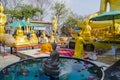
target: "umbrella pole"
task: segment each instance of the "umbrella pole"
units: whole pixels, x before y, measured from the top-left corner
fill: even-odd
[[[113,29],[114,35],[113,33],[114,40],[115,42],[115,20],[113,15]]]
[[[115,39],[116,41],[115,29],[115,20],[113,15],[113,29],[114,33],[113,36],[114,38],[113,45],[112,49],[113,47],[114,60],[115,58],[116,53],[117,45],[116,47],[116,43]]]

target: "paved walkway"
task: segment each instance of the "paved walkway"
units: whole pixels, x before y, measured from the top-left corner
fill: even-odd
[[[6,66],[19,61],[20,59],[20,58],[14,55],[9,54],[6,56],[2,56],[0,53],[0,70]]]

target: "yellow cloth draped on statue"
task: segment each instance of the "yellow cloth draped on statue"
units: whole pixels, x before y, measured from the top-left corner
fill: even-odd
[[[43,43],[45,44],[41,44],[41,47],[40,52],[44,52],[43,53],[47,52],[51,52],[52,50],[52,45],[49,43]]]
[[[41,36],[40,42],[41,44],[40,52],[45,52],[43,53],[47,52],[51,52],[52,50],[52,46],[49,42],[48,44],[48,39],[45,34],[45,32],[43,32]]]
[[[73,57],[77,58],[81,58],[85,56],[83,45],[84,43],[85,45],[85,43],[84,39],[80,36],[78,36],[77,38],[76,36],[75,43],[75,48]]]

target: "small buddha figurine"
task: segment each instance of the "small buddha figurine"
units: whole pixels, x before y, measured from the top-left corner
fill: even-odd
[[[52,21],[53,31],[56,33],[58,30],[58,28],[56,16],[53,16]]]
[[[16,45],[28,45],[29,43],[29,42],[26,35],[24,35],[23,30],[22,30],[20,25],[19,25],[17,30],[16,31],[16,36],[15,37],[16,41]]]
[[[46,35],[44,31],[42,34],[39,42],[42,43],[48,43],[48,37],[47,39]]]
[[[6,22],[6,16],[7,15],[3,14],[4,9],[3,8],[2,3],[0,3],[0,34],[4,34],[4,26]]]
[[[30,39],[30,43],[33,44],[38,44],[38,39],[36,35],[34,30],[31,30]]]

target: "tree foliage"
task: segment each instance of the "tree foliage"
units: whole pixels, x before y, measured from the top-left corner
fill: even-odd
[[[58,22],[58,25],[61,26],[62,24],[66,19],[69,13],[69,11],[64,3],[60,2],[62,3],[56,2],[54,7],[53,8],[53,13],[56,17]]]
[[[70,15],[66,21],[65,20],[64,27],[68,27],[66,28],[71,27],[73,28],[77,25],[78,21],[77,19],[71,16]]]
[[[38,8],[35,8],[30,5],[24,5],[22,6],[18,6],[13,9],[10,9],[6,8],[5,11],[6,14],[10,14],[13,18],[14,17],[18,19],[21,19],[26,18],[24,19],[31,18],[36,15],[37,12],[41,13],[42,14],[43,14],[42,10]]]
[[[70,36],[71,32],[72,29],[77,28],[77,26],[78,22],[83,20],[83,17],[78,15],[71,12],[71,16],[70,14],[64,23],[63,22],[63,27],[61,29],[62,34]]]
[[[63,26],[67,28],[70,27],[72,28],[77,27],[78,22],[79,22],[83,20],[83,17],[78,15],[71,12],[71,13],[65,21],[64,20]]]

